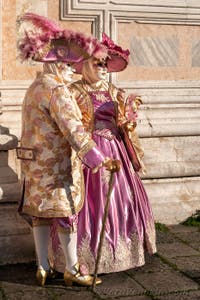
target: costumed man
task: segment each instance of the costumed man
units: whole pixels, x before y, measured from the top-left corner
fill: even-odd
[[[40,285],[44,286],[50,270],[48,258],[48,245],[50,233],[50,226],[55,222],[58,226],[58,234],[65,258],[65,267],[64,278],[66,285],[71,285],[75,282],[88,287],[92,284],[93,277],[83,271],[77,257],[77,235],[76,231],[77,221],[77,214],[83,206],[84,198],[84,185],[82,171],[82,163],[92,170],[97,170],[103,166],[110,170],[115,171],[119,170],[119,162],[110,159],[101,152],[91,138],[91,134],[85,131],[81,120],[82,116],[77,104],[71,96],[66,86],[65,80],[69,81],[72,73],[71,64],[78,62],[90,56],[106,57],[106,50],[95,38],[87,37],[83,34],[61,29],[57,24],[44,17],[31,13],[27,13],[19,19],[21,23],[30,24],[31,28],[25,31],[23,36],[18,41],[19,56],[23,61],[30,60],[43,62],[43,71],[39,74],[26,93],[22,110],[22,125],[21,146],[17,150],[17,154],[21,161],[22,172],[24,179],[23,195],[19,210],[22,214],[31,215],[34,239],[38,263],[36,277]],[[96,285],[102,281],[97,278]]]
[[[104,33],[102,44],[106,46],[108,51],[108,58],[105,60],[100,60],[93,56],[74,65],[77,73],[82,73],[82,79],[68,86],[81,111],[83,118],[83,124],[86,131],[91,133],[93,139],[103,154],[121,162],[121,168],[115,175],[108,213],[108,217],[105,224],[105,237],[102,244],[102,254],[98,268],[98,273],[106,273],[122,271],[128,269],[141,266],[145,263],[144,257],[145,249],[151,254],[156,253],[155,232],[154,220],[149,200],[144,187],[138,173],[141,168],[139,157],[139,153],[136,152],[129,138],[129,131],[132,132],[136,124],[137,112],[137,107],[139,99],[132,95],[125,99],[123,97],[123,91],[107,81],[106,76],[107,72],[119,72],[125,69],[128,64],[129,50],[124,50],[110,39]],[[86,165],[83,170],[85,182],[85,199],[83,207],[79,213],[78,232],[78,257],[82,264],[86,266],[92,274],[95,269],[95,263],[97,259],[103,218],[105,205],[109,187],[109,173],[105,169],[100,169],[94,174]],[[56,270],[64,272],[64,258],[59,240],[54,234],[52,250],[53,252],[52,259]]]

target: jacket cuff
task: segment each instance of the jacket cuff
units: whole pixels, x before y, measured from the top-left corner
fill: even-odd
[[[95,146],[86,153],[82,158],[82,162],[90,168],[94,169],[95,168],[103,163],[105,159],[105,157],[102,153],[98,148],[99,147]]]

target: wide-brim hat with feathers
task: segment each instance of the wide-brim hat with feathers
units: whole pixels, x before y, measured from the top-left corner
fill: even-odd
[[[19,23],[27,23],[32,24],[30,28],[24,30],[23,35],[19,38],[17,46],[19,54],[19,58],[23,61],[29,60],[30,59],[35,61],[44,62],[59,62],[72,63],[79,62],[92,56],[102,59],[107,57],[107,50],[105,46],[100,43],[97,39],[91,36],[87,36],[82,33],[60,28],[55,22],[45,17],[32,13],[26,13],[18,18]]]
[[[102,45],[106,47],[108,51],[108,56],[106,60],[107,65],[107,69],[109,73],[112,72],[118,72],[122,71],[127,67],[129,59],[130,52],[127,48],[126,50],[122,49],[119,45],[115,44],[113,40],[108,37],[104,32],[102,35]]]

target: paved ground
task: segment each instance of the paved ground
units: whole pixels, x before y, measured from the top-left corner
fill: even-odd
[[[146,265],[140,268],[129,270],[125,272],[115,273],[102,276],[103,284],[95,288],[93,292],[89,288],[77,287],[69,288],[64,286],[62,279],[57,279],[50,283],[44,288],[38,287],[35,280],[35,273],[36,269],[35,264],[24,264],[0,266],[0,300],[34,300],[38,299],[45,300],[65,300],[69,299],[84,300],[118,299],[129,300],[200,300],[200,227],[191,227],[180,225],[168,227],[166,231],[157,230],[157,239],[158,253],[151,257],[147,257]]]

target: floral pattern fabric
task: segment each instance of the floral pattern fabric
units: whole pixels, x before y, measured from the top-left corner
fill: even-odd
[[[31,160],[27,159],[22,159],[22,173],[25,180],[25,189],[23,206],[22,211],[33,216],[48,218],[55,217],[66,217],[75,214],[81,209],[84,199],[84,187],[82,171],[82,162],[89,151],[90,152],[94,150],[93,160],[95,155],[95,164],[98,165],[104,160],[104,157],[91,139],[91,135],[85,131],[81,120],[82,116],[76,102],[72,98],[68,90],[60,78],[54,74],[42,73],[36,79],[27,91],[23,105],[22,114],[23,123],[22,130],[21,145],[22,149],[31,149],[34,153],[34,159]],[[94,162],[87,157],[87,166],[94,166]]]

